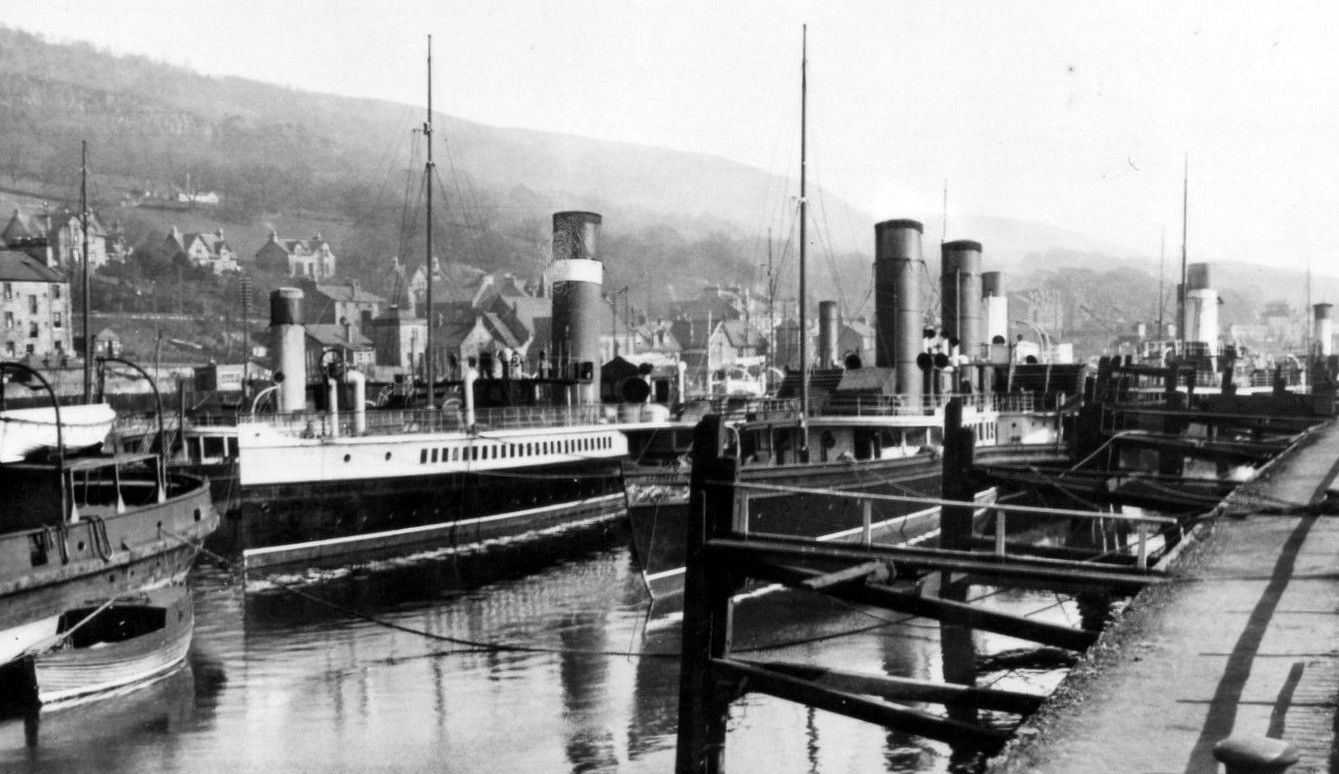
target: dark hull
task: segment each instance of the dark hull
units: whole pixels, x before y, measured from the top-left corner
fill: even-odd
[[[130,507],[121,514],[103,513],[100,526],[89,517],[60,529],[28,529],[0,535],[0,624],[0,630],[7,630],[53,617],[84,604],[89,598],[104,598],[182,580],[193,563],[200,544],[218,524],[218,517],[211,506],[209,491],[202,481],[174,481],[175,494],[165,502]],[[44,543],[48,547],[39,553],[36,547]]]
[[[285,485],[237,486],[235,475],[215,479],[215,497],[225,512],[224,523],[210,542],[210,548],[226,555],[242,555],[248,568],[301,564],[309,565],[372,558],[413,548],[463,547],[617,517],[625,510],[618,462],[610,460],[590,460],[581,462],[523,468],[491,473],[458,473]]]

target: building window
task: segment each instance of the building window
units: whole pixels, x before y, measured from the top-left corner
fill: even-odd
[[[35,354],[35,345],[30,343],[26,345],[26,354],[30,356]]]
[[[3,296],[4,300],[12,300],[13,296],[13,290],[12,283],[7,282],[3,284]]]
[[[62,291],[61,290],[61,286],[58,284],[51,284],[51,290],[50,295],[53,300],[60,300]]]
[[[13,312],[6,311],[4,317],[4,323],[6,329],[13,329],[15,322]]]
[[[62,314],[59,312],[53,313],[53,328],[62,328],[63,326]]]
[[[5,344],[5,349],[7,357],[14,357],[16,353],[16,349],[15,342],[11,341],[7,341]]]
[[[29,329],[29,338],[37,338],[39,335],[39,328],[38,323],[34,321],[35,322],[30,322]]]
[[[31,294],[28,296],[29,304],[29,314],[36,314],[38,310],[38,302],[36,294]]]

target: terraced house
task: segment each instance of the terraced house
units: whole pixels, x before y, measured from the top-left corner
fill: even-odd
[[[15,249],[0,249],[0,355],[8,359],[24,358],[32,362],[54,364],[73,350],[70,318],[70,286],[65,275],[24,251]]]

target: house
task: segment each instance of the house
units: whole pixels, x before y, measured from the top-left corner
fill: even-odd
[[[305,317],[309,322],[344,325],[351,325],[355,334],[370,335],[372,321],[379,315],[386,303],[384,299],[360,287],[356,281],[350,280],[338,283],[320,283],[307,279],[298,284],[304,292]]]
[[[873,366],[875,362],[876,330],[864,319],[843,322],[839,329],[837,345],[839,356],[844,366],[847,358],[853,356],[859,359],[860,363],[865,366]]]
[[[323,381],[326,366],[339,361],[361,369],[367,369],[374,365],[376,360],[373,342],[365,336],[355,334],[347,325],[318,323],[305,323],[304,327],[306,335],[306,353],[308,382]]]
[[[45,211],[40,214],[25,214],[17,207],[0,236],[0,247],[23,249],[49,267],[70,271],[83,263],[84,239],[83,222],[77,213],[65,208],[56,213]],[[90,268],[96,269],[108,263],[107,233],[95,214],[90,213],[88,220],[88,258]]]
[[[462,366],[473,360],[482,378],[507,378],[538,370],[538,365],[529,357],[531,345],[535,340],[534,332],[521,323],[519,316],[499,298],[481,311],[465,301],[435,304],[431,318],[435,373],[456,380],[463,375]]]
[[[467,302],[474,305],[486,288],[486,272],[476,268],[462,264],[449,262],[444,265],[435,257],[433,263],[433,304]],[[427,273],[424,265],[419,265],[410,276],[408,288],[414,311],[421,315],[426,315],[427,303]]]
[[[219,228],[213,233],[182,233],[173,225],[164,243],[165,251],[175,260],[179,256],[183,256],[192,266],[207,267],[216,274],[239,271],[239,267],[234,253],[224,238],[223,230]]]
[[[767,350],[765,338],[747,322],[741,319],[715,320],[684,320],[673,321],[668,332],[681,347],[681,356],[686,366],[687,390],[694,394],[708,393],[737,365],[746,364],[751,368],[755,367]]]
[[[406,373],[421,374],[427,334],[427,319],[415,317],[411,311],[393,305],[384,313],[373,318],[369,325],[364,324],[363,331],[372,341],[377,365],[398,368]]]
[[[134,249],[125,237],[124,231],[119,220],[113,223],[112,228],[105,238],[105,253],[109,262],[123,263],[134,253]]]
[[[3,323],[0,327],[0,355],[11,359],[19,357],[45,359],[65,356],[72,351],[69,282],[65,275],[23,249],[0,249],[0,312],[3,316]]]
[[[93,350],[96,356],[119,357],[122,353],[122,344],[120,336],[111,327],[105,327],[94,336],[93,343]]]
[[[271,230],[269,239],[255,255],[257,269],[317,280],[332,278],[336,272],[336,257],[328,242],[318,232],[309,239],[296,239],[280,238],[275,230]]]

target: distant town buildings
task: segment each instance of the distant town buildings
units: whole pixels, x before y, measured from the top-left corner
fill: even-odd
[[[69,283],[64,274],[23,250],[0,248],[0,314],[4,315],[0,328],[0,354],[9,359],[24,358],[38,362],[56,362],[72,350]]]
[[[271,230],[269,239],[255,255],[257,269],[286,273],[290,276],[321,280],[335,277],[337,262],[336,256],[330,245],[318,232],[308,239],[298,239],[280,238],[275,230]]]

